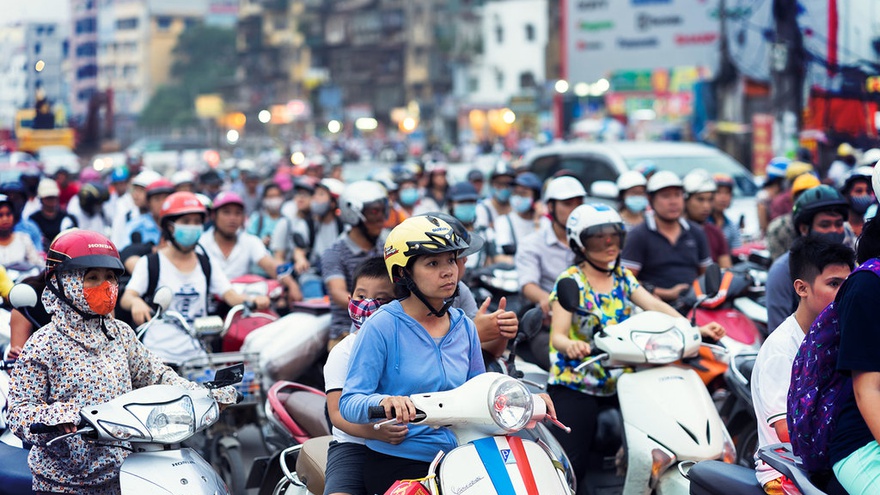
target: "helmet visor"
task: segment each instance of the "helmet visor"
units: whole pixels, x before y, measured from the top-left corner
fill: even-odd
[[[586,250],[591,251],[600,251],[606,249],[610,245],[616,245],[621,248],[625,240],[625,230],[622,224],[603,224],[586,228],[581,233],[581,241]]]

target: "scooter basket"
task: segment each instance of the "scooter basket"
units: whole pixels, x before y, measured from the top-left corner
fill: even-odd
[[[242,381],[234,386],[238,392],[242,394],[243,398],[240,404],[262,404],[264,396],[261,386],[262,380],[262,372],[259,363],[260,356],[258,352],[227,352],[209,354],[205,356],[191,359],[180,365],[180,373],[184,378],[197,383],[205,383],[213,379],[217,370],[238,363],[244,363],[245,369]]]

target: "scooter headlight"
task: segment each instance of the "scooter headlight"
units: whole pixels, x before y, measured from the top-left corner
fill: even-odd
[[[661,333],[637,332],[631,332],[631,337],[634,343],[644,350],[646,362],[654,364],[666,364],[680,359],[684,351],[684,342],[682,333],[677,329],[673,328]]]
[[[490,414],[497,425],[506,431],[513,432],[520,430],[530,421],[533,411],[532,395],[525,386],[517,380],[507,377],[502,377],[495,381],[490,388],[488,396]]]
[[[195,431],[195,414],[192,399],[188,396],[184,396],[179,399],[165,404],[157,405],[131,405],[126,408],[143,423],[154,440],[164,443],[176,443],[190,437]]]

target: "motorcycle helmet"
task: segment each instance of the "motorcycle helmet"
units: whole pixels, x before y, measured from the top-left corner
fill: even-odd
[[[653,161],[649,160],[644,160],[635,165],[634,170],[640,173],[647,179],[657,172],[657,166]]]
[[[148,187],[151,183],[163,177],[156,172],[151,170],[144,170],[133,178],[132,183],[133,186],[138,186],[144,188]]]
[[[245,208],[244,202],[240,195],[232,191],[224,191],[217,195],[213,201],[212,208],[214,210],[220,209],[221,207],[232,204],[242,206],[240,207]]]
[[[164,231],[168,224],[185,215],[194,213],[201,214],[203,221],[207,215],[207,211],[206,207],[196,194],[189,192],[182,191],[170,194],[165,200],[162,205],[160,213],[160,225]]]
[[[364,180],[354,182],[346,187],[339,197],[340,218],[344,223],[355,226],[360,224],[366,220],[363,214],[363,210],[369,205],[382,204],[387,210],[388,204],[388,199],[386,189],[377,182]],[[329,180],[334,179],[324,179],[322,182]]]
[[[863,155],[861,160],[862,164],[867,166],[874,167],[880,160],[880,149],[876,148],[872,148],[865,151]]]
[[[459,257],[466,257],[480,252],[485,243],[483,237],[475,233],[468,232],[464,224],[458,219],[452,215],[440,212],[433,212],[417,215],[420,216],[434,216],[446,222],[451,226],[453,231],[469,246],[459,254]]]
[[[188,184],[194,186],[196,182],[196,178],[195,174],[190,171],[184,170],[176,172],[172,175],[171,182],[175,188],[182,185]]]
[[[537,175],[531,172],[523,172],[514,178],[514,185],[525,187],[532,190],[534,193],[533,197],[537,200],[541,195],[543,184]]]
[[[491,181],[498,177],[505,177],[503,176],[514,178],[516,175],[515,170],[506,162],[500,160],[493,168],[490,174],[490,181]]]
[[[803,174],[795,179],[792,184],[791,191],[792,196],[796,198],[800,193],[806,190],[811,189],[821,184],[819,180],[814,174]]]
[[[564,200],[581,197],[582,198],[588,194],[579,180],[570,176],[561,176],[553,179],[548,183],[544,193],[544,198],[545,202],[559,200]]]
[[[130,176],[129,170],[127,166],[119,166],[114,168],[111,172],[110,177],[110,183],[116,183],[125,182],[129,180]]]
[[[711,192],[715,192],[717,188],[716,184],[712,177],[703,169],[694,169],[686,175],[682,181],[682,183],[686,199],[695,194]]]
[[[414,216],[403,221],[391,231],[386,239],[384,247],[384,255],[386,267],[392,282],[402,286],[415,296],[427,306],[431,314],[440,317],[445,315],[458,293],[458,289],[440,308],[434,308],[420,291],[410,275],[411,263],[418,256],[438,254],[463,251],[468,247],[467,243],[457,235],[448,223],[435,216],[429,214],[424,216]]]
[[[346,189],[346,185],[341,181],[337,179],[329,178],[326,178],[319,180],[315,187],[321,187],[328,191],[332,198],[338,201],[340,197]],[[370,182],[368,181],[359,181],[362,182]]]
[[[649,195],[657,192],[663,189],[673,187],[684,189],[684,185],[681,179],[673,172],[663,170],[665,171],[659,171],[652,175],[650,179],[647,180],[646,190]]]
[[[786,169],[785,174],[785,178],[790,181],[792,181],[799,176],[808,173],[814,173],[814,168],[811,164],[803,162],[798,161],[794,161],[789,163]]]
[[[112,270],[119,278],[125,271],[117,249],[108,238],[96,232],[73,228],[60,233],[52,242],[47,252],[46,269],[45,273],[46,281],[46,288],[81,316],[88,319],[97,318],[105,316],[86,312],[75,305],[72,300],[65,292],[62,282],[61,273],[79,270],[83,271],[94,268],[104,268]]]
[[[811,225],[814,217],[817,213],[828,211],[840,214],[844,219],[848,217],[849,206],[845,198],[836,190],[832,187],[827,185],[819,185],[803,192],[795,202],[793,209],[793,221],[795,232],[799,234],[801,225]]]
[[[872,185],[872,180],[874,168],[869,166],[861,166],[853,169],[846,177],[841,188],[841,192],[844,196],[848,195],[856,181],[860,180],[864,180],[870,185]]]
[[[767,163],[766,169],[767,181],[785,178],[786,176],[786,170],[791,161],[791,160],[786,157],[774,157]]]
[[[603,234],[614,233],[618,234],[620,239],[619,247],[622,249],[625,238],[626,229],[622,219],[617,211],[604,204],[594,203],[581,205],[574,209],[570,215],[566,224],[566,235],[569,242],[569,246],[575,254],[577,261],[585,260],[594,268],[602,272],[611,273],[619,267],[620,259],[619,254],[613,269],[596,265],[585,256],[583,252],[590,236]]]
[[[731,192],[733,191],[735,186],[735,182],[732,176],[728,174],[724,173],[715,173],[712,177],[715,182],[716,187],[725,187],[729,188]]]
[[[90,216],[93,216],[100,211],[101,207],[110,197],[108,188],[103,183],[97,182],[90,182],[82,185],[77,194],[82,210]]]
[[[616,182],[617,187],[620,193],[622,193],[634,187],[643,186],[647,186],[647,179],[639,172],[635,170],[631,170],[622,173],[617,179]]]
[[[146,192],[147,198],[162,194],[170,194],[174,192],[174,184],[169,180],[164,178],[160,178],[150,183],[146,188]]]

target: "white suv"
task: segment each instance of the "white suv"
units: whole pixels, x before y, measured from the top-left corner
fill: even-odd
[[[610,196],[616,196],[616,188],[609,187],[622,172],[633,169],[642,162],[649,161],[654,163],[658,170],[669,170],[682,177],[695,168],[705,169],[711,174],[724,173],[733,177],[735,184],[733,203],[727,214],[734,221],[744,219],[745,234],[758,234],[757,212],[755,196],[759,189],[751,172],[733,158],[717,149],[703,144],[675,142],[648,142],[622,141],[604,143],[576,142],[553,143],[547,146],[532,149],[524,158],[525,166],[544,180],[561,170],[566,169],[581,180],[587,190],[595,197],[606,199]]]

